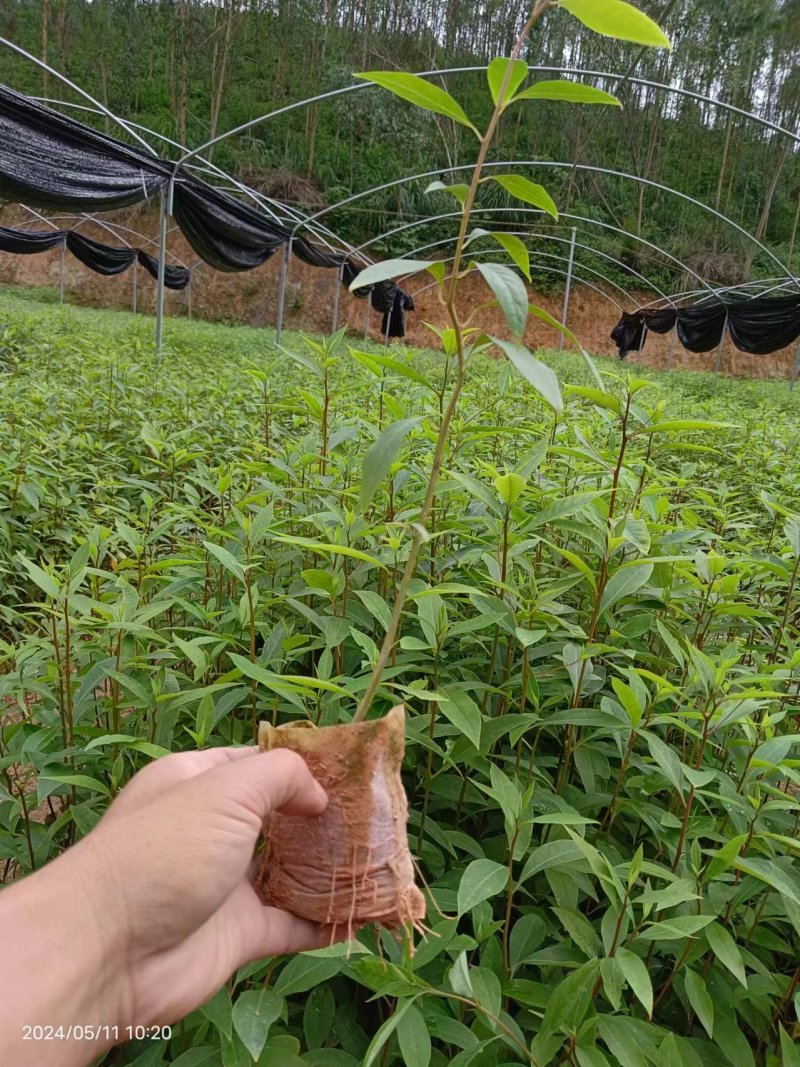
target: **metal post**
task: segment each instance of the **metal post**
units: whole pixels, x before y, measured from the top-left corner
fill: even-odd
[[[190,273],[187,289],[187,307],[189,320],[192,320],[193,316],[192,287],[192,277]]]
[[[372,289],[370,288],[366,295],[365,302],[365,313],[364,336],[365,343],[369,337],[369,329],[370,317],[371,303]]]
[[[166,187],[163,187],[160,194],[160,216],[157,289],[156,302],[156,350],[158,362],[160,363],[162,348],[165,286],[164,284],[165,274],[167,223],[169,205],[168,201],[172,199]]]
[[[344,260],[340,265],[336,273],[333,301],[332,324],[332,333],[336,332],[338,325],[338,318],[340,295],[340,290],[343,280]]]
[[[288,268],[291,251],[292,240],[290,239],[286,244],[281,264],[279,283],[278,304],[275,332],[275,343],[277,346],[280,342],[283,324]]]
[[[63,242],[60,249],[60,303],[63,304],[64,300],[65,278],[65,247]]]
[[[133,265],[132,276],[132,311],[135,315],[137,312],[138,288],[138,263],[135,261]]]
[[[715,372],[719,373],[721,369],[723,350],[726,336],[728,321],[728,315],[726,314],[720,342],[716,351],[715,368]]]
[[[791,374],[790,389],[793,389],[800,373],[800,346],[798,346]]]
[[[568,270],[566,282],[562,312],[562,327],[566,328],[572,279],[577,229],[573,227],[571,233],[571,238],[568,265]],[[563,351],[564,341],[564,334],[561,333],[559,339],[559,349]]]
[[[677,324],[673,329],[668,353],[667,366],[667,370],[671,373],[673,365],[673,357],[674,349],[677,337]]]

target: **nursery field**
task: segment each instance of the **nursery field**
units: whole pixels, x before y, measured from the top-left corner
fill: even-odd
[[[409,836],[428,903],[426,936],[415,935],[416,951],[368,928],[350,945],[250,965],[163,1042],[131,1043],[105,1063],[292,1067],[572,1065],[579,1067],[742,1067],[800,1063],[800,734],[800,396],[782,383],[737,381],[700,374],[645,375],[641,368],[598,360],[604,391],[576,352],[539,354],[558,374],[561,398],[551,407],[507,361],[475,355],[446,448],[439,491],[395,648],[371,714],[404,702],[408,717],[404,779],[410,806]],[[364,345],[357,335],[316,344],[289,333],[278,350],[264,331],[168,320],[163,361],[156,365],[150,319],[49,305],[5,293],[0,300],[0,876],[5,883],[41,865],[89,830],[134,771],[168,751],[252,742],[257,721],[306,718],[323,725],[350,720],[370,680],[428,478],[437,427],[453,371],[443,353]]]

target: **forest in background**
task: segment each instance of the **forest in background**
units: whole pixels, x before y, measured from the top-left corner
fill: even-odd
[[[355,71],[375,68],[425,70],[476,65],[509,51],[527,6],[519,0],[81,0],[5,0],[0,9],[0,33],[65,73],[115,112],[192,147],[259,114],[350,83]],[[800,164],[794,142],[742,116],[683,97],[627,83],[618,90],[625,111],[539,103],[510,115],[494,150],[494,159],[557,161],[607,167],[679,189],[731,218],[797,270]],[[640,6],[663,26],[673,41],[673,52],[644,51],[581,31],[566,12],[554,11],[533,36],[525,57],[531,63],[627,73],[712,96],[795,131],[800,119],[800,0],[646,0]],[[218,146],[212,160],[263,192],[313,210],[370,186],[407,175],[471,163],[475,150],[469,132],[436,115],[422,115],[387,94],[371,89],[297,110]],[[720,285],[777,273],[775,264],[734,229],[672,194],[630,181],[571,168],[536,168],[529,173],[549,189],[563,211],[619,227],[666,250]],[[375,195],[327,217],[329,225],[354,244],[413,219],[453,209],[445,194],[425,195],[426,180]],[[675,291],[691,279],[637,241],[582,223],[588,242]],[[28,94],[76,99],[62,84],[4,48],[0,52],[0,81]],[[469,73],[447,76],[447,87],[477,117],[489,104],[483,76]],[[370,252],[400,254],[453,231],[442,222],[400,234]],[[483,189],[481,206],[510,210],[493,216],[494,222],[518,222],[506,192],[492,182]],[[616,277],[608,262],[583,253],[583,260]]]

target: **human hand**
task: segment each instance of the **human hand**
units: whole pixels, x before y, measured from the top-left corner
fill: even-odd
[[[250,960],[320,947],[345,934],[261,905],[252,886],[253,854],[265,816],[273,810],[304,816],[323,812],[328,800],[301,757],[284,749],[261,754],[250,748],[224,748],[164,757],[138,773],[118,796],[94,830],[54,863],[0,895],[0,924],[17,905],[16,938],[25,940],[25,929],[42,938],[42,915],[58,916],[56,930],[49,932],[50,959],[45,974],[35,974],[37,952],[21,954],[30,977],[28,993],[18,989],[0,1010],[0,1050],[4,1049],[2,1033],[8,1020],[43,1021],[46,977],[52,972],[52,954],[62,943],[73,962],[72,973],[58,966],[60,991],[52,1017],[77,1016],[73,1021],[105,1023],[119,1027],[173,1022],[208,1000],[237,968]],[[81,1004],[64,1005],[64,982],[82,996]],[[82,1063],[93,1050],[83,1045],[81,1058],[61,1058],[50,1062]],[[5,1062],[42,1062],[16,1057]]]

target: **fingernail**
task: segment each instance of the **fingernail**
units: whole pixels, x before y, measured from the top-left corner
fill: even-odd
[[[322,806],[327,806],[328,802],[328,797],[327,793],[320,783],[315,780],[315,788],[318,798]]]

